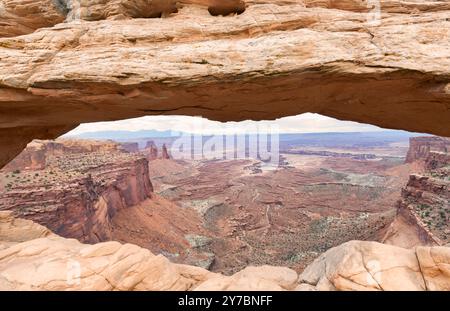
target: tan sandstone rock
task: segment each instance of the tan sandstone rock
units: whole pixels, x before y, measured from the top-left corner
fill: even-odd
[[[7,211],[2,211],[0,214],[0,243],[16,243],[23,242],[34,239],[39,238],[52,236],[53,234],[50,230],[32,221],[13,217],[13,212]]]
[[[0,3],[0,37],[4,37],[15,36],[30,33],[39,28],[48,27],[64,21],[66,12],[64,12],[64,7],[58,5],[59,0],[2,0]]]
[[[425,285],[428,290],[450,290],[450,283],[449,279],[450,275],[450,254],[449,247],[417,247],[416,250],[417,258],[420,264],[421,271],[424,277]]]
[[[117,242],[108,242],[91,245],[83,244],[74,239],[65,239],[55,235],[45,228],[30,221],[12,218],[10,213],[0,211],[0,290],[233,290],[237,291],[252,290],[299,290],[304,291],[327,290],[450,290],[450,247],[419,247],[415,249],[405,249],[373,242],[352,241],[331,249],[322,255],[315,261],[299,276],[292,269],[271,266],[249,267],[231,276],[213,273],[198,267],[170,263],[168,259],[160,255],[156,256],[146,249],[130,244],[121,244]]]
[[[121,244],[117,242],[108,242],[91,245],[82,244],[74,239],[65,239],[52,234],[49,230],[28,220],[14,219],[9,212],[0,212],[0,247],[0,273],[0,290],[191,290],[206,282],[204,289],[220,289],[217,282],[208,283],[208,279],[215,280],[220,277],[227,281],[228,289],[253,289],[264,290],[295,286],[297,274],[290,269],[273,267],[249,268],[231,277],[222,276],[197,267],[170,263],[168,259],[160,255],[156,256],[146,249],[130,244]]]
[[[293,289],[297,284],[298,274],[289,268],[268,266],[264,266],[256,267],[250,266],[230,277],[226,277],[220,275],[205,281],[196,288],[196,290],[221,290],[240,291],[263,290],[277,290],[275,291]]]
[[[312,285],[318,290],[448,290],[450,283],[448,265],[450,257],[450,247],[418,247],[414,249],[406,249],[382,244],[375,242],[351,241],[329,250],[323,254],[309,266],[305,270],[299,277],[301,283]]]
[[[113,120],[155,114],[199,115],[219,121],[269,119],[307,112],[314,112],[338,118],[375,124],[380,126],[449,136],[450,110],[450,1],[417,0],[413,1],[381,0],[381,15],[365,2],[350,0],[342,1],[298,0],[247,0],[244,13],[213,17],[207,10],[216,1],[181,1],[180,9],[166,18],[140,18],[149,16],[155,1],[98,1],[86,7],[88,17],[64,22],[57,8],[49,1],[3,0],[3,21],[8,25],[0,36],[0,87],[0,166],[6,165],[32,138],[53,138],[83,122]],[[31,16],[31,22],[23,16]]]

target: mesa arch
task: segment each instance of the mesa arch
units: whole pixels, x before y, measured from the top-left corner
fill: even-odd
[[[34,138],[55,138],[84,122],[115,120],[154,114],[200,115],[213,120],[226,121],[270,119],[307,112],[313,112],[341,119],[363,122],[385,127],[450,136],[450,1],[412,0],[408,2],[393,0],[381,0],[381,21],[369,22],[371,10],[366,1],[352,0],[339,1],[301,0],[247,0],[245,12],[239,15],[211,16],[202,1],[183,1],[179,11],[164,18],[137,18],[146,1],[138,0],[127,1],[135,15],[124,13],[121,6],[111,8],[106,0],[91,8],[92,12],[108,11],[95,21],[64,21],[69,13],[58,7],[53,0],[3,0],[0,4],[0,108],[0,168],[13,158]],[[108,1],[115,5],[123,0]],[[147,1],[154,4],[160,0]]]

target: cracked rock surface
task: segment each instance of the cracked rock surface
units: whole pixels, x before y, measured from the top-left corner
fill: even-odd
[[[308,284],[319,290],[431,290],[450,290],[450,247],[431,247],[419,246],[412,249],[408,249],[367,241],[350,241],[327,251],[314,261],[300,276],[299,282]]]
[[[91,245],[83,244],[74,239],[66,239],[53,234],[47,229],[31,221],[14,218],[10,212],[0,212],[0,290],[233,290],[237,291],[246,290],[450,290],[450,247],[418,247],[414,249],[405,249],[373,242],[351,241],[329,250],[323,254],[309,266],[298,276],[296,272],[288,268],[271,266],[249,267],[231,276],[225,276],[197,267],[170,263],[168,259],[161,255],[155,256],[150,251],[131,244],[121,244],[117,242],[108,242]]]
[[[0,143],[3,151],[0,155],[0,167],[12,159],[33,138],[54,138],[84,122],[114,120],[155,114],[199,115],[215,120],[226,121],[271,119],[306,112],[310,112],[392,128],[450,136],[450,0],[381,1],[379,15],[366,1],[276,0],[247,0],[243,9],[241,1],[214,1],[198,0],[176,1],[176,12],[168,13],[173,1],[152,0],[114,1],[95,1],[95,5],[80,4],[78,17],[72,17],[77,1],[23,0],[0,0]],[[212,16],[211,7],[225,13]]]

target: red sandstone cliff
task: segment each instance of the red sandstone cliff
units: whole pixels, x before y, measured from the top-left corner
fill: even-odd
[[[426,160],[425,165],[426,169],[430,171],[439,169],[449,165],[450,163],[450,151],[449,153],[439,152],[430,152],[429,155]]]
[[[62,154],[64,151],[64,146],[61,144],[51,142],[47,142],[36,140],[29,144],[25,150],[21,153],[13,160],[2,169],[8,171],[18,170],[22,170],[26,169],[37,170],[44,169],[46,165],[46,156],[51,153],[54,154]]]
[[[69,154],[76,154],[92,152],[120,152],[126,150],[122,146],[111,141],[78,140],[60,139],[55,141],[35,140],[28,144],[26,149],[23,150],[18,156],[5,166],[2,170],[10,171],[17,170],[40,170],[46,168],[46,162],[48,157]]]
[[[111,219],[118,210],[136,205],[150,197],[153,190],[148,171],[148,161],[143,156],[122,152],[118,145],[110,143],[100,144],[77,143],[71,142],[34,142],[18,159],[9,165],[10,170],[1,171],[3,183],[0,187],[0,210],[12,210],[15,215],[32,220],[44,225],[61,236],[73,238],[89,243],[103,241],[111,239]]]
[[[450,152],[450,138],[441,137],[433,136],[426,136],[424,137],[414,137],[410,138],[410,147],[407,154],[406,159],[406,163],[410,163],[419,160],[425,161],[429,155],[431,151],[447,153]]]
[[[419,174],[411,174],[407,184],[402,190],[401,199],[398,203],[397,217],[391,225],[384,239],[385,243],[408,247],[419,245],[444,245],[450,241],[450,139],[438,137],[419,137],[410,139],[410,147],[406,161],[410,162],[417,161],[421,162],[424,168],[424,172]]]

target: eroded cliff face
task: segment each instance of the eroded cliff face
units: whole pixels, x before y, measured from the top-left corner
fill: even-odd
[[[51,159],[57,156],[62,156],[66,154],[78,154],[94,152],[100,153],[128,151],[126,147],[122,144],[118,144],[111,142],[88,140],[89,141],[64,139],[60,139],[57,141],[49,141],[35,140],[28,144],[26,149],[25,149],[2,169],[5,171],[24,170],[40,170],[45,168],[47,164],[47,158]]]
[[[182,1],[178,13],[162,10],[155,15],[165,18],[144,19],[154,13],[148,5],[157,1],[127,1],[129,8],[121,1],[96,2],[96,7],[74,10],[62,1],[2,0],[0,6],[0,61],[0,167],[11,160],[33,139],[54,138],[84,122],[122,119],[152,114],[200,115],[215,120],[271,119],[305,112],[315,112],[338,118],[375,124],[380,126],[450,136],[450,26],[448,1],[381,1],[381,15],[361,2],[355,0],[341,1],[247,0],[245,12],[232,6],[234,13],[214,14],[198,1]],[[405,249],[368,242],[350,242],[326,252],[299,277],[293,270],[281,268],[248,269],[229,278],[205,270],[170,264],[167,259],[135,246],[111,242],[88,246],[56,236],[38,225],[2,213],[0,224],[0,288],[5,289],[350,289],[449,289],[449,249],[445,247],[420,247]],[[69,260],[81,263],[80,285],[65,281]],[[96,181],[92,176],[73,185],[68,192]],[[132,201],[134,197],[124,186],[125,197]],[[47,260],[56,253],[59,257],[54,263]],[[104,204],[97,209],[106,214]]]
[[[67,140],[54,142],[50,141],[35,141],[14,161],[6,169],[1,171],[3,183],[0,187],[0,210],[12,210],[14,215],[33,220],[46,226],[61,236],[75,238],[81,241],[93,243],[112,239],[112,218],[119,210],[136,205],[151,197],[152,189],[148,171],[148,161],[142,156],[123,152],[120,145],[112,143],[80,142]]]
[[[426,245],[444,245],[450,242],[450,162],[447,162],[444,167],[431,169],[420,175],[416,174],[411,175],[406,187],[402,191],[402,198],[399,204],[399,214],[409,220],[409,222],[417,227],[419,239]]]
[[[426,161],[429,156],[431,152],[437,152],[447,154],[445,153],[450,153],[450,138],[440,137],[411,137],[410,140],[410,147],[407,154],[406,159],[406,163],[410,163],[416,161]]]
[[[154,256],[150,251],[131,244],[121,244],[117,242],[109,242],[92,245],[83,244],[73,239],[65,239],[53,234],[47,229],[28,220],[14,218],[10,212],[0,212],[0,290],[232,290],[236,291],[249,290],[439,290],[450,290],[450,247],[419,247],[410,250],[378,243],[352,241],[331,249],[318,258],[300,275],[288,268],[267,266],[249,267],[231,276],[213,273],[201,268],[170,263],[163,255]],[[53,260],[49,262],[48,257],[52,256]]]
[[[130,153],[139,152],[139,147],[138,143],[121,143],[122,148],[127,152],[132,152]]]
[[[4,19],[8,25],[0,40],[0,141],[3,151],[0,155],[0,165],[6,165],[32,138],[53,138],[83,122],[121,119],[153,114],[199,115],[219,121],[270,119],[307,112],[314,112],[338,118],[375,124],[380,126],[450,136],[450,26],[448,1],[381,1],[381,15],[361,1],[312,1],[248,0],[243,13],[240,1],[219,2],[237,12],[215,16],[207,11],[219,1],[180,1],[175,12],[160,18],[150,18],[155,7],[165,1],[97,1],[88,7],[82,2],[79,18],[66,19],[73,11],[68,5],[60,7],[63,2],[10,0],[2,2]]]
[[[444,245],[450,242],[450,148],[450,140],[439,137],[419,137],[410,139],[410,147],[406,161],[411,162],[416,161],[423,168],[422,172],[411,174],[406,185],[402,190],[401,199],[398,203],[396,218],[388,230],[384,239],[385,243],[407,247],[413,247],[419,245]]]

